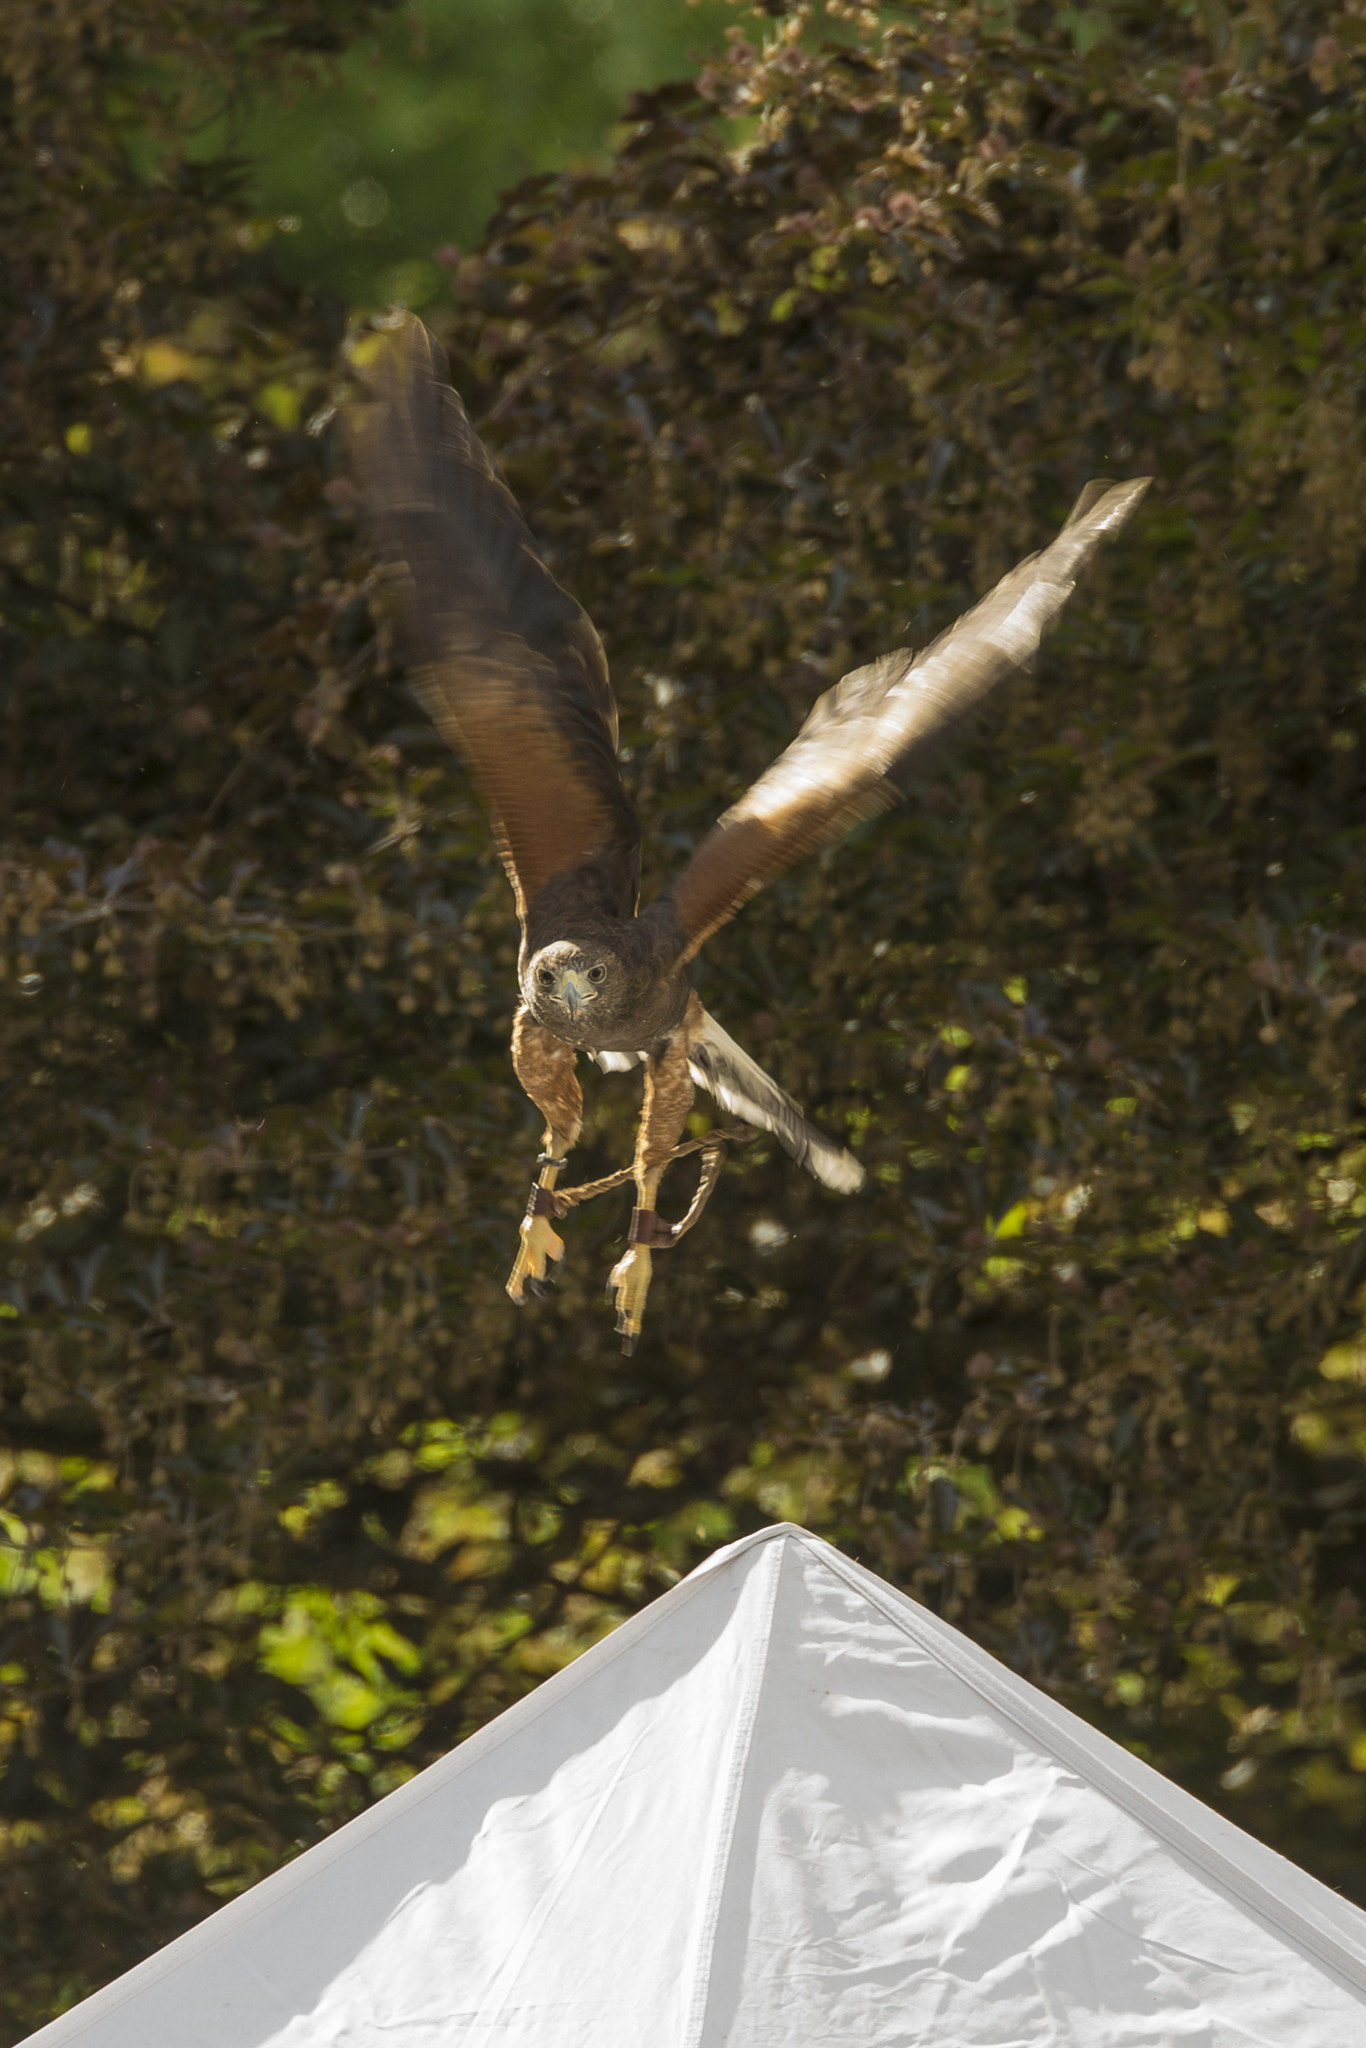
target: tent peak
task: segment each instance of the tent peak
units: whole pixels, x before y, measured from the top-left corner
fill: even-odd
[[[788,1520],[767,1525],[716,1550],[687,1576],[695,1579],[730,1563],[748,1551],[773,1542],[789,1543],[797,1541],[820,1554],[842,1555],[830,1543],[801,1525]]]
[[[731,1543],[446,1757],[33,2038],[36,2048],[370,2048],[634,2048],[642,2039],[691,2048],[774,2048],[819,2039],[897,2048],[934,2037],[977,2048],[1008,2038],[1092,2048],[1199,2038],[1205,2048],[1323,2048],[1366,2038],[1366,1915],[1166,1781],[913,1599],[798,1523],[778,1521]]]

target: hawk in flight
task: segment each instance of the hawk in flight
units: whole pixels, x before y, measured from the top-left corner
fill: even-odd
[[[640,826],[619,775],[617,718],[603,646],[588,615],[555,582],[448,378],[443,354],[412,316],[385,337],[353,421],[353,443],[366,508],[384,550],[401,564],[417,691],[440,732],[463,755],[490,810],[522,929],[512,1055],[519,1081],[545,1119],[544,1148],[507,1291],[520,1303],[564,1253],[551,1221],[564,1212],[555,1182],[581,1128],[582,1097],[574,1066],[583,1051],[608,1072],[644,1064],[644,1106],[632,1165],[637,1194],[627,1250],[612,1272],[618,1328],[629,1351],[641,1327],[653,1256],[679,1233],[655,1209],[662,1171],[676,1151],[697,1086],[742,1120],[767,1131],[829,1188],[852,1193],[865,1178],[857,1159],[817,1128],[700,1005],[687,966],[711,935],[792,863],[901,797],[900,781],[926,749],[1008,675],[1028,665],[1099,541],[1123,527],[1148,482],[1088,483],[1061,532],[1046,549],[1022,563],[926,650],[896,649],[846,676],[818,700],[796,738],[706,836],[662,896],[639,909]]]

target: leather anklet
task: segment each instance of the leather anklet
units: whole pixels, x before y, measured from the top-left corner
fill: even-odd
[[[666,1249],[671,1247],[675,1241],[676,1227],[660,1216],[656,1210],[635,1208],[632,1213],[628,1244],[649,1249]]]

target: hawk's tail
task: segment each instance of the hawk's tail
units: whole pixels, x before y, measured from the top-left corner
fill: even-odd
[[[690,1034],[688,1055],[691,1077],[732,1114],[775,1135],[791,1156],[827,1186],[842,1193],[854,1193],[865,1181],[864,1169],[849,1151],[837,1145],[803,1116],[796,1103],[749,1057],[705,1011],[700,1026]]]

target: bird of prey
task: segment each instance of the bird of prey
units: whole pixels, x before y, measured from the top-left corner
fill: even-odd
[[[418,694],[442,735],[463,755],[490,811],[522,928],[512,1058],[520,1083],[546,1121],[542,1154],[507,1291],[520,1303],[564,1253],[551,1221],[563,1211],[555,1183],[581,1129],[582,1097],[574,1066],[581,1051],[609,1072],[644,1064],[644,1102],[632,1166],[637,1194],[626,1253],[612,1271],[618,1329],[628,1350],[640,1331],[654,1253],[678,1234],[656,1211],[658,1188],[699,1086],[735,1116],[771,1134],[828,1188],[853,1193],[865,1178],[857,1159],[817,1128],[703,1008],[686,972],[704,942],[794,861],[901,797],[900,781],[931,744],[1008,675],[1028,665],[1095,548],[1129,519],[1149,480],[1087,484],[1062,531],[925,650],[897,649],[850,673],[820,697],[793,742],[711,829],[662,896],[639,908],[640,827],[619,773],[617,716],[603,646],[589,617],[551,576],[512,497],[449,383],[444,355],[420,322],[411,317],[387,333],[366,370],[369,391],[352,418],[352,442],[363,498],[381,547],[399,564]]]

